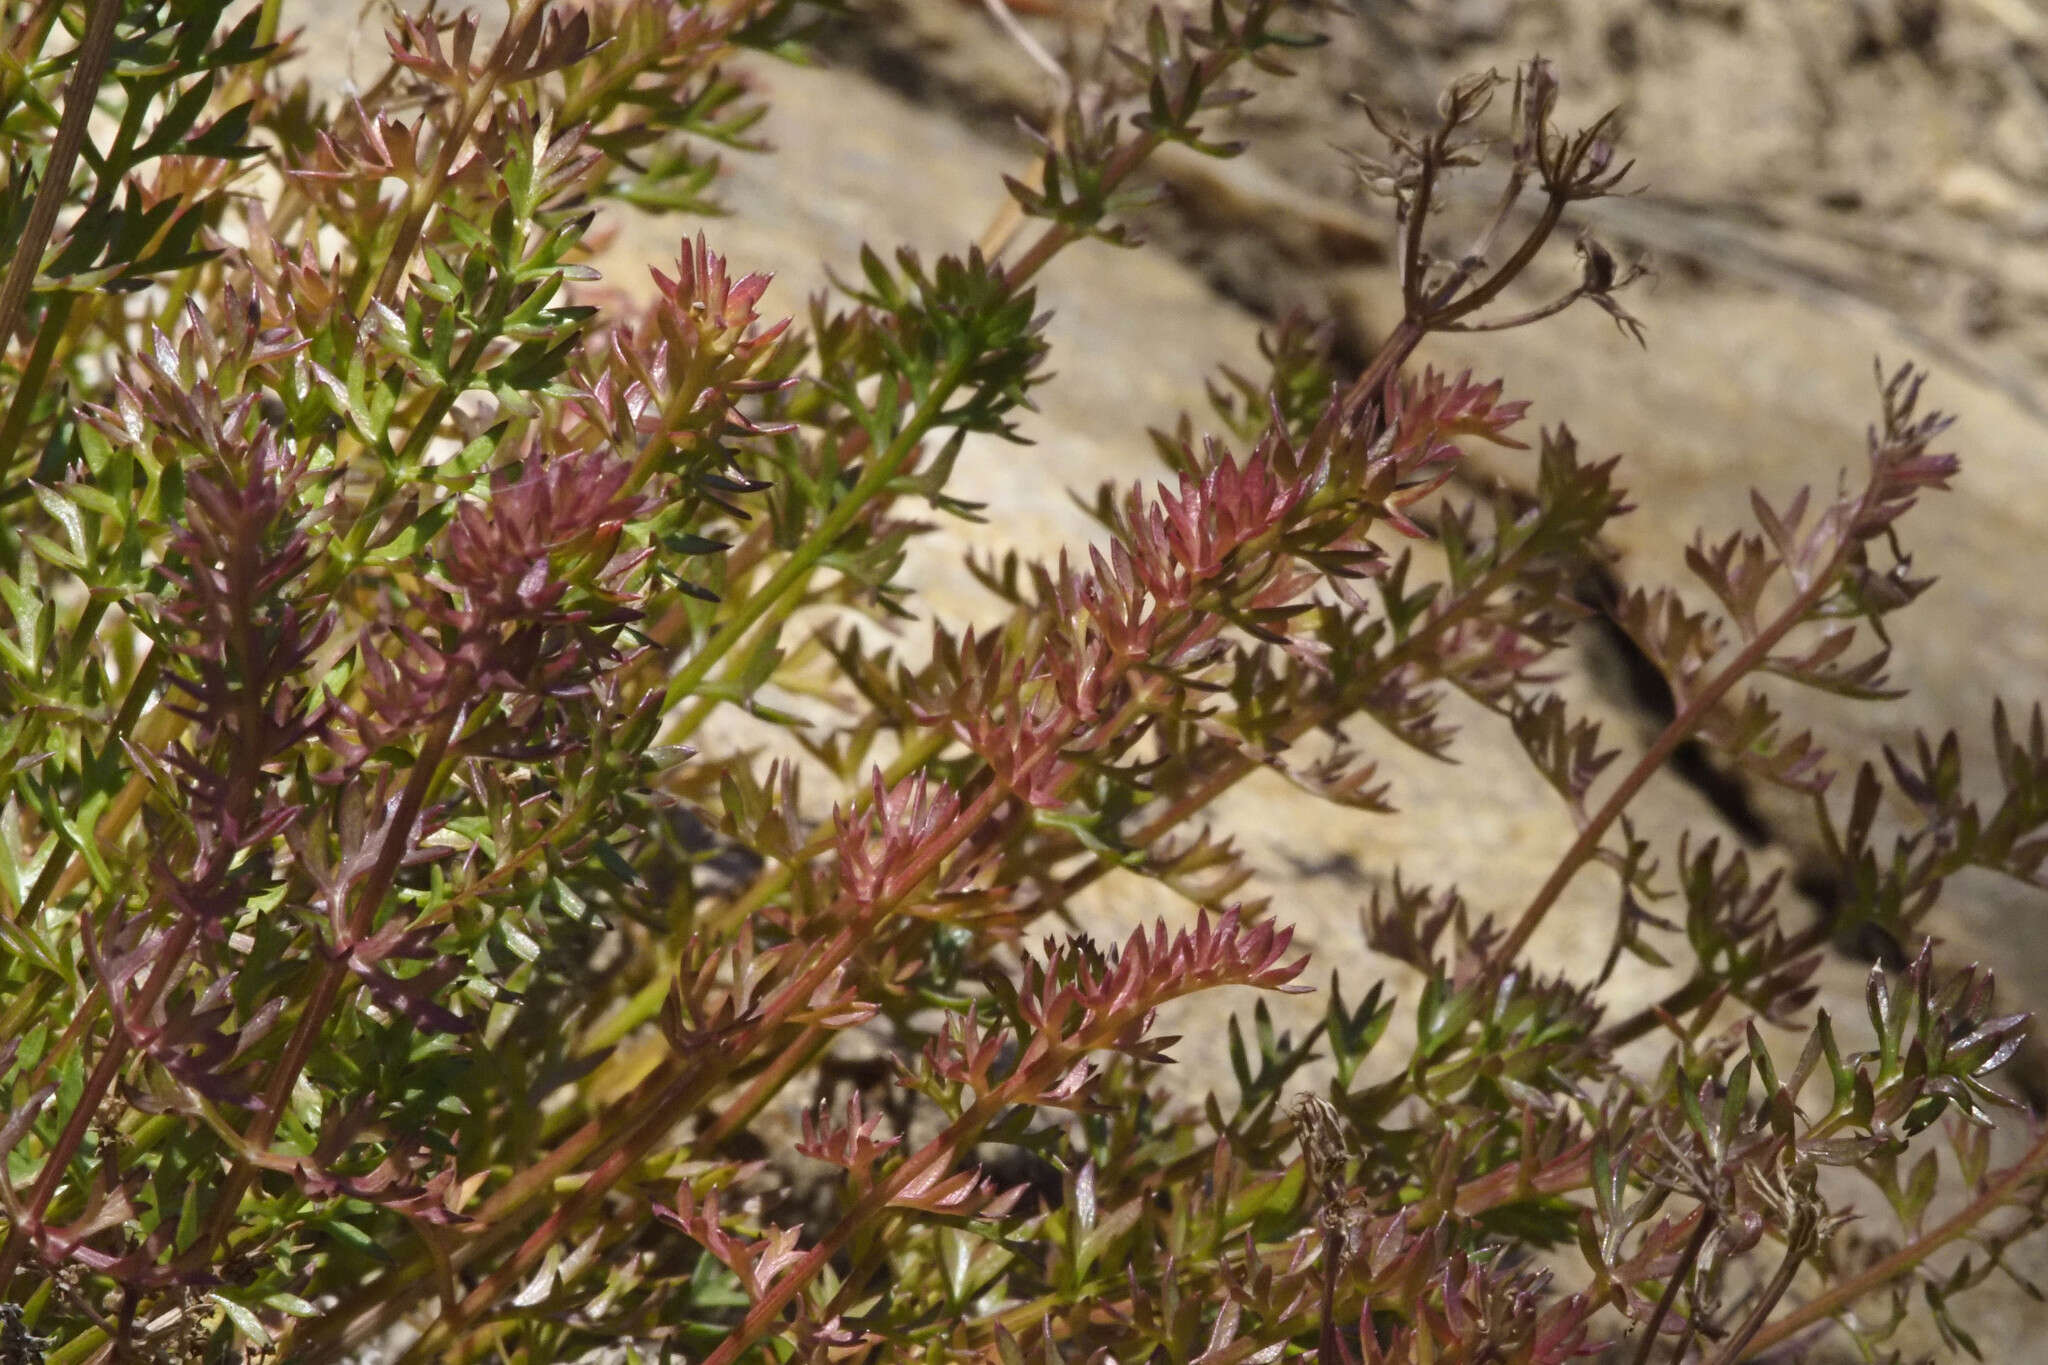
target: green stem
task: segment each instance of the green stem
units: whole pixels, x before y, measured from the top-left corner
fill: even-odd
[[[744,1320],[729,1334],[703,1365],[734,1365],[748,1349],[766,1333],[794,1297],[828,1264],[863,1225],[880,1214],[911,1182],[970,1146],[1007,1105],[1016,1085],[1007,1084],[978,1099],[941,1134],[898,1166],[886,1179],[879,1180],[801,1260],[752,1305]],[[1046,1056],[1065,1059],[1068,1049],[1053,1049]]]
[[[46,903],[63,900],[86,874],[85,859],[75,856],[66,844],[51,852],[22,906],[17,922],[32,925]],[[147,780],[138,774],[123,787],[94,831],[94,836],[103,846],[112,842],[133,818],[149,788]],[[140,667],[110,730],[109,743],[134,731],[141,707],[154,688],[158,672],[157,657],[153,652]],[[37,1065],[38,1076],[62,1061],[104,1004],[104,991],[97,983],[80,1005],[73,1023]],[[11,1002],[4,1022],[0,1022],[0,1037],[16,1037],[27,1020],[40,1014],[48,999],[52,978],[40,976]]]
[[[444,1316],[405,1358],[421,1360],[430,1340],[437,1345],[483,1311],[514,1280],[540,1259],[557,1234],[605,1193],[652,1145],[672,1129],[678,1115],[705,1097],[760,1048],[854,951],[883,915],[910,897],[973,832],[981,828],[1009,794],[1000,784],[990,783],[941,836],[924,847],[893,883],[896,892],[851,916],[804,971],[777,989],[763,1006],[745,1036],[708,1055],[694,1057],[684,1075],[664,1083],[651,1076],[621,1109],[638,1120],[613,1125],[585,1149],[601,1163],[570,1200],[557,1210],[488,1278],[467,1296],[452,1320]],[[499,1220],[546,1189],[545,1182],[529,1181],[520,1199],[501,1211],[487,1206],[479,1221]],[[464,1246],[471,1258],[487,1249],[481,1237]]]
[[[872,906],[861,922],[847,924],[805,972],[770,996],[745,1039],[712,1053],[697,1056],[681,1075],[651,1075],[611,1113],[592,1119],[535,1166],[519,1173],[478,1210],[475,1221],[484,1230],[462,1245],[455,1258],[458,1267],[491,1253],[519,1229],[514,1217],[578,1164],[594,1160],[601,1165],[486,1281],[470,1293],[437,1342],[483,1311],[493,1297],[542,1256],[557,1230],[586,1210],[686,1113],[706,1098],[771,1036],[853,950],[870,922],[897,901]],[[330,1332],[318,1332],[293,1354],[307,1365],[320,1365],[401,1317],[408,1300],[424,1290],[424,1276],[410,1272],[380,1279],[364,1308],[346,1308],[331,1316],[338,1325]],[[915,865],[923,870],[903,885],[907,896],[953,845],[949,844]]]
[[[450,369],[448,381],[435,390],[418,419],[413,422],[404,445],[398,452],[393,464],[402,471],[423,456],[426,448],[472,379],[489,345],[501,336],[505,318],[512,308],[512,284],[509,276],[501,275],[494,283],[487,299],[484,314]]]
[[[719,656],[765,615],[771,605],[816,564],[914,451],[961,379],[963,362],[944,371],[922,418],[910,426],[761,591],[750,596],[739,617],[727,623],[670,688],[669,703],[701,683]],[[543,1163],[554,1172],[595,1156],[615,1178],[614,1161],[624,1147],[637,1147],[638,1129],[610,1125],[608,1131],[592,1122],[586,1124]],[[495,1245],[512,1226],[507,1220],[548,1188],[548,1181],[516,1178],[478,1213],[480,1221],[497,1224],[492,1233],[464,1247],[466,1260],[483,1251],[485,1241]],[[656,976],[630,1003],[628,1009],[602,1026],[595,1036],[613,1043],[658,1011],[670,985],[665,973]],[[629,1101],[625,1112],[672,1111],[681,1101],[669,1090],[651,1091],[652,1079],[642,1090],[649,1106]],[[790,1001],[806,997],[830,967],[833,955],[829,954],[788,993]],[[364,1332],[393,1320],[403,1296],[382,1298],[373,1310],[374,1320],[359,1325]],[[312,1361],[326,1360],[341,1342],[323,1333],[305,1345]],[[609,1183],[593,1175],[583,1189],[597,1194]],[[344,1340],[356,1336],[356,1324],[344,1322],[337,1335]],[[927,861],[920,875],[928,875],[951,844]],[[398,1276],[379,1283],[417,1285],[417,1277]],[[725,1067],[705,1077],[705,1089],[730,1069]],[[665,1123],[644,1139],[651,1143],[667,1130]],[[986,803],[1001,798],[998,790],[983,793]],[[522,1253],[512,1263],[523,1268],[528,1259]],[[770,1011],[771,1018],[788,1011]]]
[[[1373,677],[1379,677],[1420,653],[1427,644],[1477,609],[1497,586],[1510,580],[1535,542],[1531,536],[1514,557],[1483,576],[1474,589],[1391,651]],[[658,1013],[670,987],[666,971],[656,975],[584,1040],[587,1051],[612,1046]],[[712,934],[726,932],[772,901],[794,880],[791,865],[759,876],[747,892],[702,927]],[[1214,780],[1200,788],[1192,804],[1178,801],[1165,819],[1155,821],[1140,835],[1140,845],[1152,843],[1258,766],[1239,753]],[[1388,341],[1381,354],[1356,383],[1347,400],[1355,404],[1372,400],[1384,378],[1414,347],[1420,334],[1405,328]],[[944,749],[948,738],[940,731],[925,731],[899,755],[886,776],[891,785],[926,765]],[[1295,739],[1328,720],[1327,710],[1321,709],[1290,726],[1289,735]],[[707,699],[684,718],[685,735],[698,725],[714,703]],[[1098,861],[1076,874],[1082,885],[1107,871],[1108,864]],[[1127,703],[1124,719],[1132,718],[1142,709],[1140,696]],[[865,790],[856,800],[856,809],[863,809],[869,798]],[[749,596],[749,602],[765,600],[766,590]],[[799,857],[824,850],[823,840]],[[771,1092],[761,1095],[757,1108],[773,1096]],[[1361,696],[1362,689],[1346,689]]]
[[[343,1300],[333,1311],[301,1328],[295,1324],[286,1343],[286,1357],[299,1365],[326,1365],[356,1346],[381,1334],[401,1319],[416,1296],[427,1291],[435,1269],[434,1259],[423,1253]],[[458,1268],[492,1253],[519,1230],[514,1217],[592,1154],[608,1155],[624,1137],[622,1124],[614,1122],[614,1114],[601,1114],[586,1121],[575,1133],[529,1167],[519,1171],[476,1212],[477,1234],[457,1249],[452,1258]],[[672,1098],[680,1095],[680,1083],[673,1079],[657,1084],[651,1077],[642,1089]]]
[[[432,393],[409,428],[405,445],[383,462],[375,483],[333,557],[338,564],[351,567],[360,564],[398,485],[398,475],[418,460],[466,388],[486,348],[496,337],[509,306],[502,279],[493,289],[485,316],[450,368],[448,380]],[[388,448],[388,435],[379,437]]]
[[[865,472],[839,504],[757,592],[751,593],[734,617],[725,622],[669,684],[663,702],[672,707],[701,687],[711,672],[793,588],[800,587],[873,499],[895,478],[941,415],[946,400],[963,380],[967,359],[951,362],[933,384],[924,409]],[[641,1144],[640,1138],[602,1142],[587,1123],[567,1145],[549,1156],[550,1166],[567,1148],[608,1150],[603,1167],[585,1182],[576,1202],[597,1196],[626,1168],[622,1161]],[[906,885],[929,873],[976,824],[976,812],[983,820],[1005,794],[992,784],[960,820],[960,834],[927,850]],[[1057,225],[1049,229],[1005,276],[1013,286],[1020,286],[1075,237],[1071,231]],[[524,1245],[510,1263],[468,1297],[481,1308],[491,1287],[526,1266],[547,1244],[542,1235],[563,1224],[564,1208]],[[483,1216],[503,1220],[546,1188],[545,1182],[514,1178],[522,1192],[508,1199],[512,1186],[487,1203]],[[1134,170],[1158,143],[1147,134],[1126,145],[1113,160],[1109,179],[1120,180]],[[787,996],[792,1000],[808,994],[841,955],[828,951]],[[313,1359],[323,1360],[367,1323],[349,1323],[332,1335],[322,1334]],[[384,1322],[393,1321],[400,1295],[378,1300],[373,1314]],[[673,1084],[652,1099],[657,1118],[673,1112]],[[443,1321],[429,1337],[446,1342],[454,1325]],[[636,465],[636,484],[650,465],[651,450]],[[657,1007],[661,997],[651,987],[642,993]],[[1234,55],[1210,58],[1225,67],[1236,60]],[[413,1349],[415,1358],[430,1345],[425,1337]],[[633,1026],[620,1018],[606,1028]],[[768,1010],[770,1022],[788,1010]]]
[[[487,106],[498,85],[497,68],[510,43],[534,21],[546,0],[520,0],[483,67],[483,73],[461,99],[456,117],[449,122],[430,173],[411,187],[397,231],[387,250],[365,252],[359,265],[357,282],[351,292],[352,311],[360,318],[372,299],[390,295],[402,279],[431,214],[439,205],[442,191],[463,148],[469,144],[476,119]],[[370,266],[381,258],[383,268],[372,278]]]
[[[931,385],[926,406],[867,469],[848,492],[760,588],[750,594],[665,689],[665,707],[672,708],[697,691],[717,663],[794,588],[799,588],[862,514],[869,503],[895,479],[940,418],[946,401],[962,383],[970,360],[961,357],[950,362]]]
[[[28,17],[19,22],[15,32],[8,38],[7,47],[15,59],[10,71],[0,75],[0,103],[12,108],[18,101],[20,89],[29,84],[31,59],[40,52],[50,29],[55,23],[63,6],[63,0],[36,0]],[[19,72],[20,86],[6,77]]]
[[[18,919],[25,923],[32,921],[48,902],[61,901],[87,873],[83,858],[74,858],[68,849],[61,847],[52,853],[22,904]],[[139,670],[110,729],[108,744],[137,730],[140,710],[151,694],[160,673],[160,656],[153,650]],[[119,835],[139,808],[149,787],[147,779],[138,774],[123,787],[94,832],[103,847]]]
[[[26,433],[36,404],[45,394],[48,377],[65,332],[76,295],[65,291],[49,303],[15,393],[0,426],[0,486],[12,486],[14,482],[12,471],[15,456]]]
[[[778,598],[773,600],[768,611],[760,618],[755,638],[762,639],[785,623],[794,612],[805,602],[809,575],[805,575]],[[666,739],[666,743],[677,744],[687,742],[719,704],[720,698],[698,697],[674,722]],[[748,592],[740,595],[750,604],[762,595]]]
[[[505,1293],[582,1213],[594,1205],[638,1162],[644,1151],[672,1128],[678,1114],[694,1103],[715,1080],[712,1067],[674,1079],[653,1093],[653,1101],[637,1124],[598,1145],[593,1155],[600,1164],[511,1255],[449,1311],[442,1313],[400,1358],[399,1365],[408,1365],[433,1359],[478,1316]],[[516,1225],[500,1218],[488,1243],[474,1243],[464,1248],[470,1260],[501,1243],[516,1230]],[[313,1361],[325,1361],[336,1343],[330,1343],[330,1352],[309,1357]],[[531,1188],[536,1195],[550,1186],[538,1183]]]
[[[44,1358],[44,1365],[78,1365],[109,1342],[106,1334],[100,1327],[90,1327]]]

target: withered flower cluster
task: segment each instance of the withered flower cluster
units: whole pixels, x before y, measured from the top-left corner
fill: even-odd
[[[1168,143],[1231,156],[1215,125],[1312,37],[1283,0],[1218,0],[1175,19],[1154,12],[1055,116],[997,231],[935,262],[872,251],[800,320],[763,315],[766,285],[693,234],[631,307],[592,289],[591,236],[603,210],[707,214],[722,152],[759,152],[747,68],[803,37],[790,0],[519,0],[502,23],[427,12],[393,18],[385,68],[342,102],[292,83],[276,6],[5,0],[1,42],[0,601],[0,1362],[437,1360],[1504,1362],[1785,1360],[1843,1333],[1873,1352],[1912,1314],[1971,1348],[1949,1305],[2044,1221],[2048,1139],[1997,1166],[1998,1090],[2028,1021],[1995,1011],[1991,978],[1922,946],[1947,884],[1969,870],[2044,883],[2048,724],[1997,711],[1994,774],[1965,776],[1954,736],[1845,761],[1787,720],[1782,688],[1888,697],[1886,617],[1926,590],[1900,546],[1914,502],[1957,474],[1911,369],[1884,376],[1866,465],[1831,501],[1804,492],[1686,557],[1707,595],[1625,581],[1609,611],[1672,696],[1665,729],[1627,762],[1554,688],[1609,521],[1629,511],[1617,460],[1585,461],[1567,430],[1531,432],[1505,384],[1414,365],[1427,336],[1531,325],[1584,301],[1643,339],[1619,296],[1640,271],[1580,232],[1578,283],[1545,302],[1509,302],[1572,208],[1624,183],[1608,120],[1566,133],[1549,65],[1460,82],[1419,126],[1370,107],[1360,179],[1392,203],[1403,317],[1355,374],[1336,370],[1326,329],[1291,318],[1264,339],[1265,372],[1212,384],[1213,422],[1154,434],[1161,476],[1098,493],[1099,544],[1050,561],[970,559],[1005,618],[898,647],[920,606],[900,571],[928,516],[976,518],[949,477],[1017,429],[1051,357],[1033,280],[1088,238],[1129,247],[1149,157]],[[1262,1004],[1227,1027],[1232,1076],[1178,1082],[1161,1009],[1225,987],[1306,994],[1305,962],[1214,807],[1266,772],[1336,805],[1398,819],[1387,744],[1448,760],[1487,738],[1525,753],[1578,830],[1519,907],[1392,877],[1359,918],[1390,979],[1331,983],[1320,1020],[1296,1038]],[[1630,817],[1650,778],[1695,746],[1812,804],[1840,894],[1828,923],[1787,912],[1782,882],[1713,838],[1655,848]],[[1533,937],[1582,874],[1620,884],[1608,961],[1538,970]],[[1830,937],[1866,930],[1908,950],[1870,973],[1864,1020],[1814,1007]],[[1110,874],[1156,881],[1188,911],[1111,939],[1091,922]],[[1449,245],[1447,179],[1489,164],[1501,189],[1467,245]],[[1609,981],[1627,955],[1683,971],[1662,1001],[1611,1019]],[[1850,1223],[1833,1166],[1874,1188],[1898,1226]],[[1529,453],[1519,480],[1462,478],[1475,442]],[[1405,991],[1414,1042],[1387,1041]]]

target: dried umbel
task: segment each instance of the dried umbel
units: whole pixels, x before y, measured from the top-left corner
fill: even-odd
[[[1093,1360],[1559,1363],[1593,1354],[1729,1365],[1915,1311],[1967,1343],[1948,1306],[2041,1222],[2048,1144],[1994,1168],[1995,1085],[2028,1023],[1994,1006],[1990,976],[1921,947],[1947,883],[1969,869],[2042,883],[2048,750],[2040,711],[1991,718],[1997,773],[1966,783],[1953,736],[1844,760],[1792,727],[1772,689],[1803,685],[1849,701],[1889,695],[1884,619],[1925,591],[1902,547],[1915,501],[1957,475],[1911,369],[1885,374],[1866,464],[1833,497],[1754,502],[1755,530],[1701,536],[1685,559],[1707,594],[1621,582],[1610,614],[1671,691],[1669,723],[1628,763],[1553,689],[1608,522],[1630,510],[1618,460],[1589,461],[1502,382],[1412,365],[1429,334],[1529,325],[1585,301],[1642,337],[1619,297],[1639,272],[1580,229],[1578,283],[1532,308],[1505,299],[1580,205],[1623,183],[1609,121],[1564,131],[1549,65],[1461,82],[1420,122],[1373,110],[1364,183],[1392,200],[1402,317],[1356,373],[1338,373],[1324,329],[1295,317],[1264,338],[1265,373],[1218,377],[1212,416],[1157,435],[1160,477],[1100,490],[1098,544],[1045,562],[970,561],[1008,616],[974,631],[937,619],[914,655],[863,623],[917,614],[900,567],[927,514],[977,516],[948,486],[970,434],[1009,439],[1055,361],[1031,282],[1085,238],[1127,245],[1149,157],[1167,142],[1228,156],[1215,127],[1312,36],[1278,0],[1108,18],[1098,71],[1063,86],[1038,159],[981,243],[931,261],[873,251],[800,321],[764,314],[767,281],[690,234],[630,308],[595,290],[587,237],[606,211],[703,212],[717,186],[711,147],[757,152],[747,67],[800,37],[777,0],[521,0],[509,17],[394,15],[383,70],[330,106],[289,85],[275,11],[87,2],[8,6],[0,123],[11,246],[0,295],[0,1291],[0,1360],[426,1359]],[[1263,1005],[1226,1027],[1232,1077],[1179,1078],[1161,1010],[1216,991],[1307,992],[1282,905],[1243,895],[1253,870],[1213,811],[1246,778],[1268,771],[1335,805],[1400,819],[1385,744],[1450,760],[1489,738],[1522,751],[1578,830],[1519,907],[1391,876],[1359,931],[1413,980],[1414,1042],[1387,1042],[1397,988],[1331,979],[1321,1019],[1296,1038]],[[1645,783],[1688,745],[1813,803],[1842,894],[1832,924],[1784,918],[1781,881],[1714,837],[1654,847],[1630,818]],[[1539,969],[1524,950],[1580,875],[1621,883],[1608,960]],[[1911,950],[1873,973],[1855,1024],[1814,1008],[1829,936],[1861,928]],[[1107,936],[1082,897],[1114,873],[1158,882],[1188,913]],[[1445,180],[1490,158],[1502,189],[1468,247],[1445,248]],[[1608,982],[1626,956],[1690,968],[1660,1002],[1612,1018]],[[1861,1174],[1897,1215],[1887,1240],[1844,1222],[1830,1166]],[[1475,442],[1522,453],[1519,479],[1461,478]],[[802,761],[765,759],[728,719],[783,727]],[[1459,733],[1455,696],[1500,723]]]

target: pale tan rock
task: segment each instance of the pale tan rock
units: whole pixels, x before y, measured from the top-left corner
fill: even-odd
[[[1951,169],[1942,176],[1937,187],[1938,199],[1944,207],[1960,214],[2016,227],[2027,208],[2027,198],[2019,185],[1996,169],[1980,163],[1965,163]]]

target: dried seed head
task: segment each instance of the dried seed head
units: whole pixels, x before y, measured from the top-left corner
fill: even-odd
[[[1329,1102],[1314,1094],[1304,1093],[1296,1098],[1292,1108],[1297,1138],[1308,1166],[1309,1177],[1324,1204],[1333,1207],[1343,1203],[1346,1186],[1346,1170],[1352,1154],[1339,1113]]]

